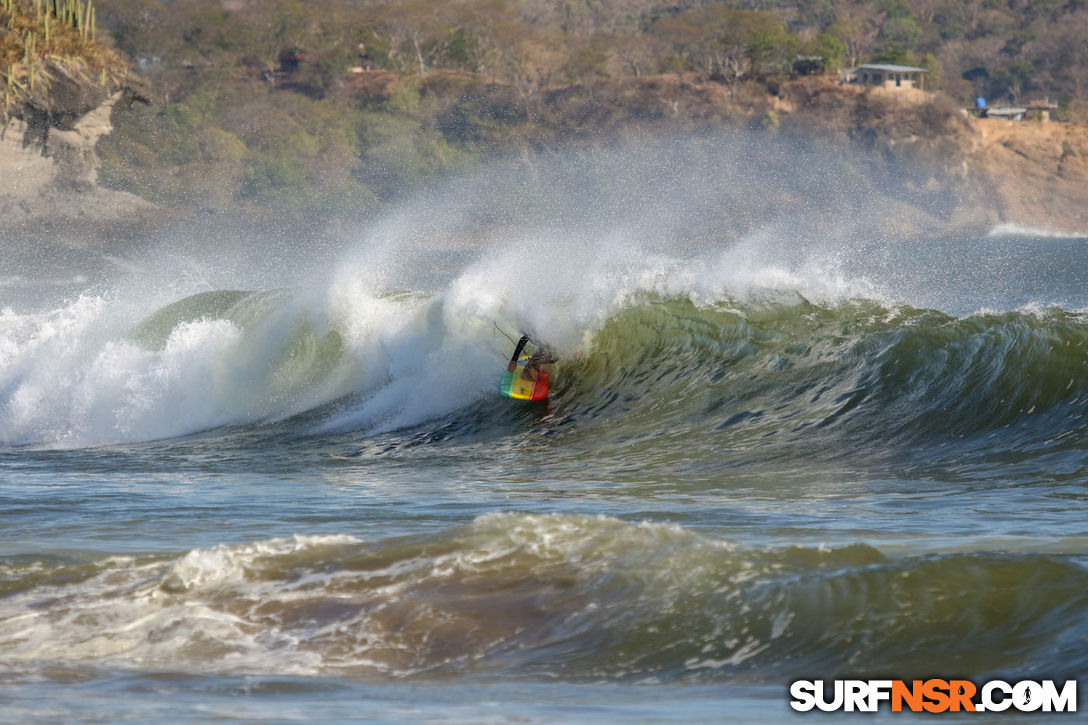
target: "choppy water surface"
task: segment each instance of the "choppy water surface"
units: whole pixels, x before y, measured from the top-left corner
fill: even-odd
[[[0,701],[6,718],[333,719],[736,721],[790,719],[786,685],[797,677],[1080,677],[1088,664],[1088,490],[1088,239],[1006,235],[848,243],[760,234],[748,240],[685,239],[677,229],[592,231],[567,221],[545,229],[539,219],[469,236],[477,221],[459,218],[455,243],[431,238],[429,221],[406,215],[361,233],[358,244],[277,284],[221,263],[165,284],[177,265],[137,259],[126,274],[45,304],[49,290],[2,299],[0,342]],[[562,353],[548,404],[519,404],[498,396],[497,381],[517,329],[547,337]],[[510,238],[548,265],[511,264]]]

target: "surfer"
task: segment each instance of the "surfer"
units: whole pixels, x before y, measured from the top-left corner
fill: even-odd
[[[534,373],[539,372],[544,365],[555,363],[559,359],[553,348],[545,343],[537,345],[526,364],[520,376],[527,380],[531,380],[535,377]],[[530,342],[529,336],[523,334],[516,345],[514,352],[508,365],[508,371],[513,373],[516,369],[519,357],[526,344]]]

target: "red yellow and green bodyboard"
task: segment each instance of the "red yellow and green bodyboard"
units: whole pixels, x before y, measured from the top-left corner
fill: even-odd
[[[531,378],[527,380],[521,376],[530,356],[521,356],[518,361],[516,369],[512,372],[506,372],[501,379],[500,388],[502,394],[513,399],[534,401],[546,399],[549,388],[549,380],[548,373],[542,370],[529,373]]]

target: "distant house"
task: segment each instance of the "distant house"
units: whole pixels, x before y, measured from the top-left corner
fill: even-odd
[[[1025,118],[1046,122],[1050,120],[1050,113],[1058,108],[1057,104],[1050,101],[1048,97],[1041,100],[1037,100],[1029,101]]]
[[[1050,102],[1049,98],[1030,101],[1025,107],[1011,106],[987,106],[984,99],[979,98],[977,104],[977,115],[982,118],[989,118],[1016,121],[1031,120],[1046,122],[1050,120],[1050,112],[1058,107],[1055,103]]]
[[[988,118],[1017,121],[1021,121],[1028,109],[1021,107],[989,107],[983,110],[983,117]]]
[[[844,72],[843,81],[872,86],[879,86],[887,88],[924,88],[923,75],[927,69],[917,67],[891,64],[866,64]]]

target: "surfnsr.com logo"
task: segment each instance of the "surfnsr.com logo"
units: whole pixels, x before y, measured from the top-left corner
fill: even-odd
[[[805,713],[814,709],[826,712],[842,711],[876,712],[887,702],[892,712],[1000,712],[1008,710],[1024,712],[1077,712],[1077,681],[1066,681],[1059,687],[1053,680],[1008,682],[994,679],[979,686],[968,680],[929,679],[925,680],[837,680],[827,684],[822,680],[797,680],[790,685],[791,708]]]

